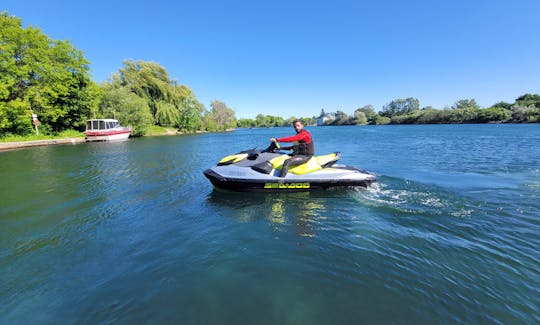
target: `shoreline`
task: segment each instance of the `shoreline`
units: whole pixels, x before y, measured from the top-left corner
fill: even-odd
[[[53,145],[72,144],[78,144],[87,142],[84,137],[78,137],[76,138],[63,138],[55,139],[33,140],[26,141],[6,142],[0,142],[0,152],[24,148],[33,147]],[[172,132],[168,129],[167,132],[161,133],[151,133],[142,137],[170,136],[185,135],[190,135],[190,133],[185,133],[178,131]],[[198,131],[192,134],[199,134],[210,133],[209,131]],[[228,129],[222,132],[230,132],[236,129]]]
[[[86,138],[63,138],[61,139],[34,140],[28,141],[6,142],[0,142],[0,151],[4,151],[8,150],[24,148],[29,147],[44,146],[62,144],[77,144],[86,142]]]

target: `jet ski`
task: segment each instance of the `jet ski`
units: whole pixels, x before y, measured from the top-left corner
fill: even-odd
[[[339,152],[313,157],[305,163],[297,166],[291,167],[285,177],[278,177],[284,161],[292,156],[280,151],[279,144],[273,143],[265,150],[255,148],[239,152],[225,157],[219,161],[217,165],[203,172],[215,187],[223,189],[244,192],[294,192],[345,187],[367,187],[376,181],[376,177],[371,173],[354,167],[337,164],[341,156]]]

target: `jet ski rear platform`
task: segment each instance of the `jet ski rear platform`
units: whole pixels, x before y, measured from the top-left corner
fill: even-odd
[[[282,164],[289,156],[283,153],[268,152],[257,149],[251,149],[224,158],[215,166],[204,171],[204,175],[209,179],[214,186],[223,189],[244,192],[294,192],[345,187],[367,187],[377,180],[375,176],[365,171],[349,166],[340,165],[336,163],[340,156],[340,152],[322,156],[315,156],[302,165],[291,167],[286,177],[278,177]]]

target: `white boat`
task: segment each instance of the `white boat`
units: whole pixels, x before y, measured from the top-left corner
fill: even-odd
[[[87,141],[115,141],[124,140],[128,139],[131,133],[131,128],[122,127],[116,119],[92,119],[87,121],[85,135]]]

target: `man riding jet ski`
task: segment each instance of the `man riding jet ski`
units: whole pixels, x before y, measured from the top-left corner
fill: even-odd
[[[281,177],[285,177],[290,167],[300,165],[308,161],[314,154],[314,144],[310,133],[304,129],[304,126],[301,120],[298,119],[293,121],[293,126],[297,134],[293,136],[282,138],[272,138],[269,140],[273,143],[284,142],[294,142],[294,145],[289,147],[281,147],[285,150],[293,150],[292,157],[285,160],[281,169],[279,176]]]
[[[256,148],[240,152],[234,155],[228,156],[220,160],[216,166],[204,171],[204,175],[211,181],[214,186],[225,189],[237,191],[264,191],[268,192],[295,191],[304,191],[316,189],[324,189],[340,187],[354,187],[359,186],[366,187],[376,181],[375,176],[365,171],[353,167],[336,164],[341,155],[337,152],[321,156],[303,155],[308,157],[298,165],[294,155],[293,157],[278,151],[280,147],[278,141],[272,141],[268,149],[262,150]],[[287,167],[285,164],[290,159],[294,160]],[[280,138],[279,141],[291,140]]]

